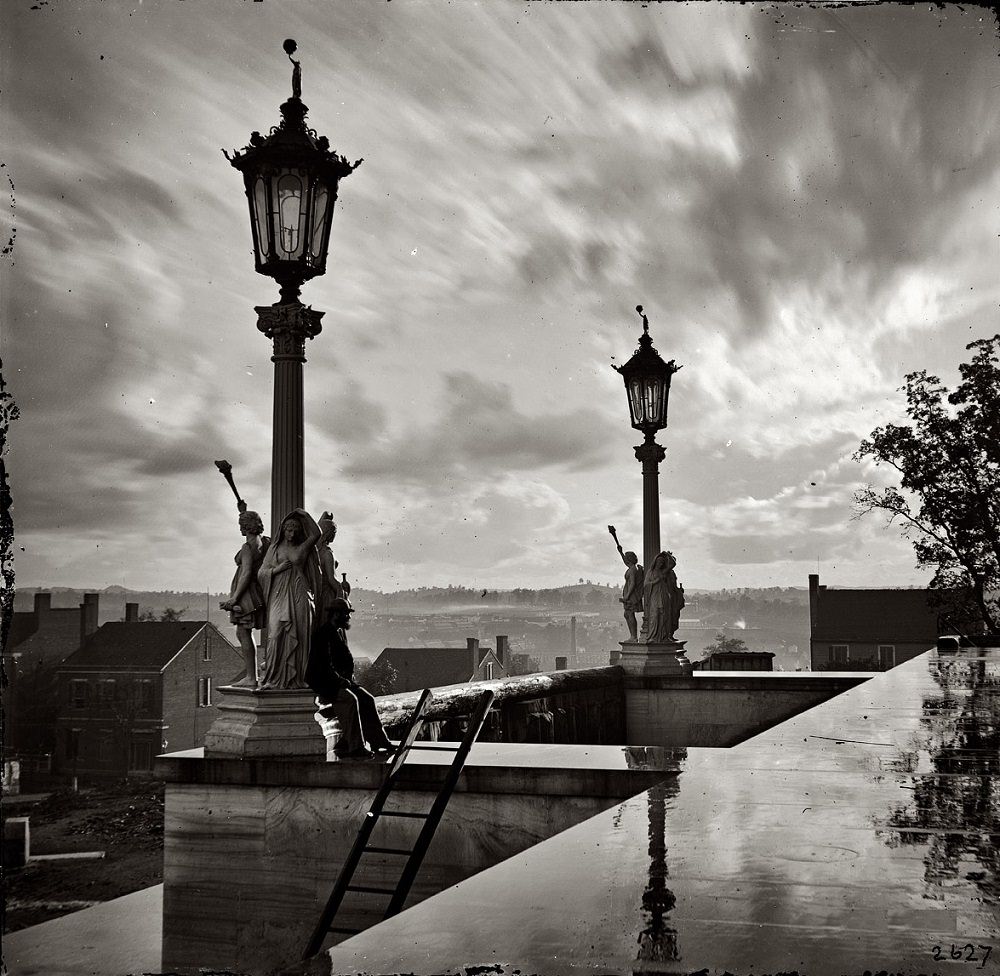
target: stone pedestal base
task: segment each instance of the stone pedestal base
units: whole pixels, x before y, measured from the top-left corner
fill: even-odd
[[[348,702],[338,695],[334,702],[323,707],[316,717],[326,741],[326,761],[338,761],[349,751],[348,730],[351,723],[357,724],[357,706],[352,702]]]
[[[317,719],[314,693],[310,689],[254,690],[233,686],[221,686],[218,690],[220,697],[218,705],[220,716],[205,735],[205,756],[256,759],[297,759],[308,758],[325,759],[327,752],[326,740]]]
[[[620,663],[626,675],[639,676],[689,676],[692,672],[692,667],[684,652],[686,641],[678,641],[647,643],[627,641],[620,643],[621,649]]]

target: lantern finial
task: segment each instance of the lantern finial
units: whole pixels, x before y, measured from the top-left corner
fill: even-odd
[[[293,66],[292,83],[292,97],[297,99],[301,97],[301,71],[300,62],[296,61],[292,56],[295,52],[297,48],[297,44],[294,39],[288,38],[283,43],[283,49],[288,57]]]
[[[640,315],[642,319],[643,325],[644,334],[648,334],[649,329],[647,316],[644,314],[642,305],[637,305],[636,310]]]

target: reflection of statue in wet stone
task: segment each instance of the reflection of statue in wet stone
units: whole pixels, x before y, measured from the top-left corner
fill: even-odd
[[[645,573],[643,598],[645,609],[644,624],[646,643],[666,643],[671,641],[679,624],[680,610],[685,604],[683,587],[679,585],[675,572],[676,560],[671,552],[660,552]]]
[[[631,551],[624,551],[617,537],[615,526],[608,525],[608,529],[615,541],[619,554],[626,566],[625,581],[620,601],[624,608],[624,615],[630,634],[630,640],[637,641],[638,637],[638,629],[635,613],[643,611],[643,567],[639,565],[637,555]]]

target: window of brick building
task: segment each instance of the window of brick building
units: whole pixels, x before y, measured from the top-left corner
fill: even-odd
[[[84,679],[72,679],[70,682],[70,699],[71,707],[76,708],[83,708],[87,706],[88,692],[88,682]]]
[[[879,666],[885,669],[889,669],[895,665],[895,645],[878,645],[878,656]]]
[[[147,739],[141,738],[131,740],[130,747],[130,759],[129,763],[130,769],[140,771],[148,771],[152,769],[152,753],[151,742]]]
[[[153,681],[150,679],[135,679],[134,684],[134,691],[137,710],[144,713],[153,710]]]
[[[103,704],[109,704],[114,701],[116,690],[116,679],[100,679],[97,686],[99,702]]]
[[[212,704],[211,698],[212,694],[212,680],[210,676],[198,678],[198,707],[210,707]]]
[[[835,644],[830,646],[830,659],[833,663],[846,664],[849,658],[849,645],[845,644]]]

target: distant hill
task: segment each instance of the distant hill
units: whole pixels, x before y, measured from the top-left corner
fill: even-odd
[[[395,612],[407,609],[446,612],[461,608],[536,608],[546,610],[585,610],[618,609],[620,586],[579,582],[555,588],[475,589],[463,586],[425,587],[388,592],[356,587],[351,592],[351,600],[358,609],[374,609],[376,613]],[[114,585],[100,590],[99,622],[124,619],[125,603],[138,603],[141,613],[150,612],[158,618],[167,608],[182,611],[180,620],[208,619],[219,625],[228,623],[228,615],[217,607],[229,594],[224,592],[211,593],[187,591],[136,591]],[[695,600],[702,608],[736,617],[759,616],[761,612],[779,616],[792,612],[792,606],[808,607],[808,591],[804,588],[769,587],[713,590],[688,588],[686,592],[690,615]],[[52,592],[52,607],[75,607],[81,603],[86,589],[58,587],[27,587],[16,590],[15,611],[31,610],[35,592],[42,588]]]

